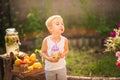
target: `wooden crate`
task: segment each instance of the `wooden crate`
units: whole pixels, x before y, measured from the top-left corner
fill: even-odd
[[[12,79],[13,80],[17,80],[15,79],[24,80],[46,80],[45,77],[45,75],[44,68],[38,68],[40,69],[35,69],[31,71],[27,72],[22,73],[24,72],[18,72],[14,70],[12,70],[12,76],[13,74]]]
[[[31,71],[21,72],[21,75],[26,76],[30,76],[31,74],[31,76],[38,73],[44,72],[44,68],[37,68],[39,69],[35,69]]]
[[[33,76],[35,74],[39,73],[44,72],[44,67],[42,68],[35,69],[31,71],[29,71],[21,72],[17,70],[13,69],[12,71],[13,75],[16,74],[14,75],[19,74],[21,76],[25,77],[29,76]]]

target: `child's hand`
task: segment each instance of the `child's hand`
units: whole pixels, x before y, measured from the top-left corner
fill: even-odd
[[[59,58],[64,58],[64,57],[63,53],[59,53]]]
[[[59,58],[51,57],[50,56],[48,60],[52,62],[58,62],[59,60]]]

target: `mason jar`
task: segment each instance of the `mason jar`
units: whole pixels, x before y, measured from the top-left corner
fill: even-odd
[[[18,35],[18,32],[14,29],[16,28],[10,28],[6,29],[5,42],[6,48],[6,52],[9,56],[12,51],[15,55],[18,54],[20,42]]]
[[[60,48],[56,45],[55,44],[52,48],[51,53],[52,51],[52,57],[55,58],[59,58],[59,52],[60,54],[59,49]]]

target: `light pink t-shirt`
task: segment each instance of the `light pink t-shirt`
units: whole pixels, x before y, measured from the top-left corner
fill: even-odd
[[[54,45],[57,45],[59,48],[59,50],[61,53],[64,52],[65,37],[61,36],[61,40],[57,43],[53,42],[50,37],[51,37],[51,35],[47,37],[46,36],[47,42],[47,48],[48,46],[47,52],[48,56],[51,56],[52,55],[51,51],[52,52],[51,50]],[[60,58],[59,61],[54,63],[47,60],[45,60],[45,69],[46,71],[50,71],[59,69],[64,68],[66,64],[65,57],[64,58]]]

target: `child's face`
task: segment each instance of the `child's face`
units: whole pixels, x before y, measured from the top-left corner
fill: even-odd
[[[52,23],[52,32],[50,33],[55,34],[62,34],[64,31],[64,24],[62,19],[61,18],[57,18],[53,20]]]

